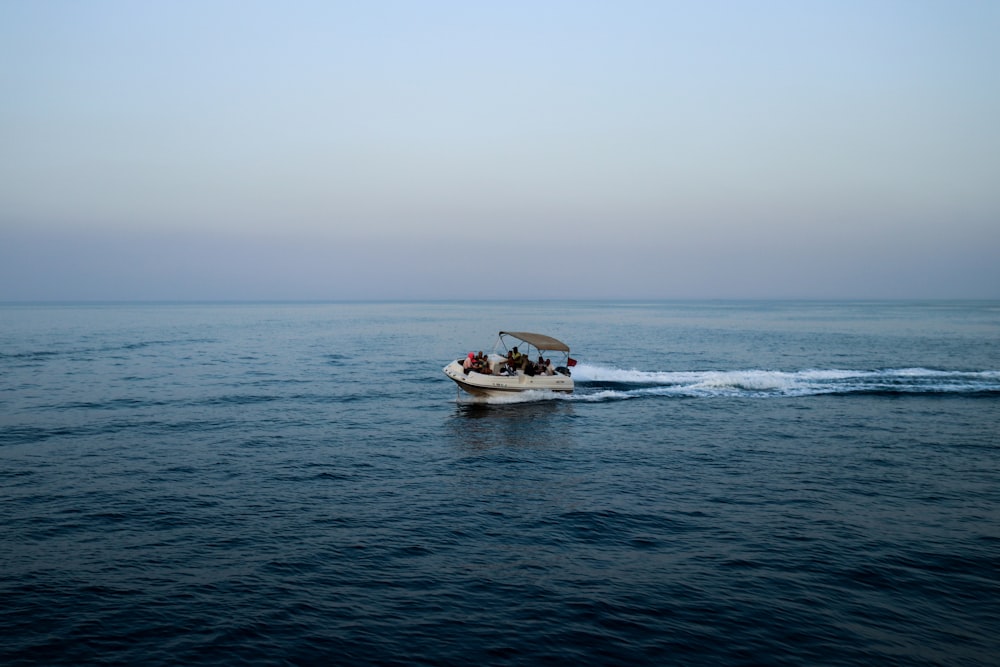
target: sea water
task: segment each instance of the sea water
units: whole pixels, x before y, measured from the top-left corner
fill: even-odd
[[[830,664],[995,665],[1000,663],[1000,303],[593,302],[0,305],[0,664],[621,664]],[[460,393],[441,368],[471,351],[489,351],[500,329],[541,332],[566,341],[577,361],[573,395],[530,394],[480,401]]]

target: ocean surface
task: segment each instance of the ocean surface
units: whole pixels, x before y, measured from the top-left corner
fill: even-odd
[[[1000,303],[990,302],[439,302],[415,303],[0,305],[0,665],[546,664],[657,665],[1000,665]],[[470,351],[490,350],[500,329],[542,332],[571,345],[577,392],[479,401],[460,394],[441,368]]]

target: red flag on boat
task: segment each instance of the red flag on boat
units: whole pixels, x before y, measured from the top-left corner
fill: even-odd
[[[569,367],[573,367],[577,364],[577,360],[573,359],[574,358],[567,357],[567,366]]]

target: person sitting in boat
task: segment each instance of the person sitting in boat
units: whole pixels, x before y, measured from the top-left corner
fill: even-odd
[[[517,346],[512,347],[512,357],[515,368],[523,370],[525,363],[527,360],[526,356],[520,353]]]
[[[544,374],[550,376],[555,374],[552,364],[550,359],[545,359],[543,364]]]
[[[470,371],[474,369],[475,363],[475,356],[473,352],[469,352],[466,358],[463,363],[463,372],[467,375]]]
[[[487,357],[481,350],[476,357],[473,369],[477,372],[483,374],[493,374]]]
[[[502,375],[512,375],[516,374],[516,366],[514,360],[512,351],[508,351],[507,357],[502,366],[500,373]]]
[[[523,372],[527,373],[530,368],[533,372],[535,369],[535,365],[527,354],[522,354],[520,363],[519,367]]]

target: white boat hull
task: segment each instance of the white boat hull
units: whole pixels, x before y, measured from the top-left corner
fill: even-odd
[[[444,373],[459,385],[458,386],[471,395],[488,397],[528,391],[544,391],[570,393],[575,389],[572,378],[562,374],[529,376],[520,371],[515,375],[483,374],[472,371],[465,375],[463,365],[456,360],[443,368]]]

